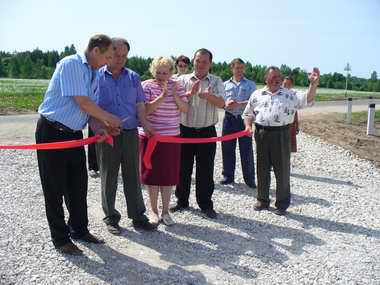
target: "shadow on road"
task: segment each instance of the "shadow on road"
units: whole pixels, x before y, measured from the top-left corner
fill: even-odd
[[[80,257],[74,257],[68,256],[67,259],[86,272],[110,284],[131,284],[135,285],[142,284],[209,284],[203,274],[197,271],[188,271],[177,265],[172,265],[165,269],[152,266],[139,260],[123,254],[107,245],[92,245],[84,243],[83,244],[95,253],[101,261],[91,259],[86,256]],[[95,279],[93,284],[97,284]]]

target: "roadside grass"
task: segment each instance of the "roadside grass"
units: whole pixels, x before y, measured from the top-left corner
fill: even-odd
[[[49,80],[21,79],[0,78],[0,109],[6,109],[8,108],[24,110],[36,110],[42,101],[49,82]],[[347,91],[347,98],[345,95],[345,90],[319,88],[317,91],[316,101],[329,101],[344,100],[350,97],[354,99],[368,99],[370,95],[375,99],[380,99],[380,92]],[[305,87],[294,87],[298,90],[305,90]],[[257,88],[261,88],[265,85],[257,84]]]
[[[365,123],[366,125],[368,118],[368,113],[367,111],[363,111],[361,112],[353,112],[352,115],[352,123],[357,124],[361,124]],[[380,123],[380,110],[376,110],[378,111],[375,111],[375,123]]]

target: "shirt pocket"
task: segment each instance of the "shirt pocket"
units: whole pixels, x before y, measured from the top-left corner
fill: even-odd
[[[235,100],[236,99],[235,96],[236,98],[235,93],[235,88],[231,87],[233,88],[226,88],[225,91],[225,99],[231,99]]]
[[[113,90],[108,86],[100,86],[97,92],[98,92],[98,98],[97,96],[98,104],[99,106],[106,109],[114,104],[111,94],[113,94]]]
[[[239,92],[238,97],[240,101],[243,101],[248,100],[250,96],[249,91],[248,89],[244,87],[240,87],[239,90]]]
[[[125,85],[124,90],[121,90],[120,95],[120,102],[123,106],[124,105],[136,104],[137,96],[137,88],[136,88],[132,86],[126,86]]]

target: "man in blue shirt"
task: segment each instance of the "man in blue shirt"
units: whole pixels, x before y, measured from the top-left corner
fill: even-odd
[[[84,54],[77,54],[65,57],[58,63],[42,102],[38,110],[41,116],[38,121],[35,135],[37,143],[47,143],[83,139],[82,131],[87,124],[90,115],[115,129],[120,127],[121,121],[118,117],[103,110],[96,105],[96,99],[94,90],[97,85],[95,70],[106,64],[112,57],[111,39],[105,35],[96,35],[91,38]],[[45,200],[46,213],[53,243],[58,250],[64,253],[74,255],[81,255],[82,251],[70,240],[76,239],[92,243],[104,243],[88,232],[87,195],[88,179],[84,146],[70,149],[54,150],[41,150],[37,151],[38,166]],[[65,222],[62,196],[64,198],[69,214],[68,224]],[[98,133],[106,134],[104,129],[99,129]]]
[[[225,90],[225,99],[226,103],[225,110],[225,116],[223,122],[222,134],[225,135],[241,131],[245,129],[244,121],[241,116],[251,94],[256,90],[256,86],[254,82],[245,78],[244,76],[245,68],[245,64],[243,60],[239,58],[235,58],[230,64],[231,69],[233,74],[232,78],[224,82]],[[252,137],[242,137],[238,139],[243,176],[246,185],[251,188],[256,188],[255,179],[254,157],[253,156]],[[222,142],[223,172],[223,179],[219,182],[222,184],[233,184],[235,176],[236,155],[235,152],[237,139]]]
[[[137,128],[139,121],[147,134],[152,134],[152,130],[146,119],[145,110],[145,97],[138,74],[124,67],[125,66],[130,48],[128,41],[121,38],[113,38],[112,43],[114,52],[113,57],[109,64],[101,69],[99,73],[99,107],[123,119],[120,132],[115,133],[113,148],[105,143],[97,144],[96,148],[100,169],[102,201],[102,207],[105,215],[104,220],[108,230],[112,234],[118,235],[122,232],[119,223],[122,215],[115,208],[115,200],[117,188],[119,170],[121,165],[124,192],[126,200],[128,213],[128,217],[133,220],[133,226],[138,229],[151,230],[155,230],[156,226],[150,223],[145,214],[146,209],[144,203],[141,188],[139,170],[139,144]]]

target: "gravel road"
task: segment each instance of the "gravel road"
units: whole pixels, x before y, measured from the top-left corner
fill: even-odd
[[[236,183],[233,187],[216,184],[214,203],[220,217],[212,222],[203,217],[197,208],[193,191],[191,197],[191,210],[173,215],[178,223],[172,227],[159,226],[157,233],[135,232],[126,216],[125,201],[120,190],[117,197],[117,207],[124,217],[121,222],[124,231],[121,237],[114,237],[106,231],[102,221],[103,216],[100,204],[100,180],[90,178],[88,198],[90,230],[106,240],[106,245],[90,245],[79,242],[79,247],[85,251],[85,257],[67,257],[56,252],[50,241],[35,153],[30,151],[1,151],[0,176],[0,284],[380,284],[380,185],[380,172],[369,162],[358,158],[349,152],[302,133],[299,136],[299,151],[294,157],[291,180],[292,205],[287,216],[281,217],[275,215],[272,211],[254,212],[253,208],[256,192],[244,186],[239,161]],[[19,121],[14,118],[0,118],[0,144],[32,142],[36,116],[27,115]],[[215,172],[215,181],[221,180],[221,150],[218,144]],[[272,194],[275,186],[272,178]],[[147,194],[144,189],[144,196],[147,202]]]

